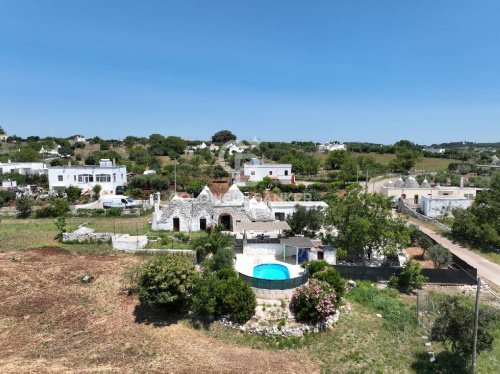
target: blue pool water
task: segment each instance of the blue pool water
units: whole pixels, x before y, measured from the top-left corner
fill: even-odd
[[[290,279],[290,275],[289,271],[287,267],[279,264],[262,264],[254,267],[253,272],[253,277],[256,278],[271,280],[279,280]]]

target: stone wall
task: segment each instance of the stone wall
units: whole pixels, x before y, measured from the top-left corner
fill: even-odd
[[[79,243],[94,242],[107,242],[111,241],[113,233],[109,232],[99,233],[89,232],[83,233],[74,232],[70,233],[63,233],[62,242],[75,242]]]

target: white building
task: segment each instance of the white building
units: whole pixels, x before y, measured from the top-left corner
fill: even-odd
[[[439,154],[444,154],[446,150],[447,149],[441,148],[428,148],[424,149],[424,152]]]
[[[45,163],[41,162],[11,162],[10,160],[6,163],[0,163],[0,172],[3,174],[12,173],[16,173],[24,175],[31,174],[47,174],[47,167]]]
[[[457,208],[466,209],[472,205],[473,201],[474,200],[463,197],[455,196],[420,196],[420,209],[422,213],[426,216],[431,217],[448,216],[452,215],[452,209]]]
[[[70,140],[73,140],[75,142],[82,142],[82,143],[87,141],[85,136],[81,135],[76,135]]]
[[[83,166],[77,165],[72,165],[52,167],[48,169],[49,186],[50,190],[64,189],[70,186],[75,186],[81,188],[83,192],[90,191],[95,185],[99,184],[102,188],[102,192],[107,193],[114,193],[117,186],[123,186],[127,180],[127,173],[126,166],[115,166],[113,161],[106,159],[102,159],[99,165],[87,165]]]
[[[328,142],[330,143],[319,144],[318,147],[318,151],[321,152],[325,152],[343,150],[341,151],[347,150],[347,149],[346,145],[338,142]]]
[[[295,178],[292,172],[292,164],[262,164],[258,159],[252,159],[250,163],[244,164],[244,169],[243,174],[249,182],[258,182],[262,181],[264,177],[268,177],[272,179],[279,180],[283,184],[291,184],[295,183]]]
[[[52,156],[60,157],[61,156],[58,149],[60,148],[60,145],[57,145],[55,149],[50,150],[46,149],[42,146],[39,152],[39,154],[45,155]]]
[[[425,179],[420,186],[414,177],[410,176],[404,182],[402,178],[386,182],[380,189],[380,193],[384,196],[396,199],[402,198],[404,200],[408,200],[418,205],[422,196],[441,197],[448,197],[472,199],[474,198],[480,189],[473,187],[463,187],[445,186],[438,186],[432,187]]]
[[[9,135],[5,134],[0,134],[0,141],[2,142],[6,142]]]
[[[322,201],[268,201],[267,204],[271,210],[276,220],[284,221],[290,217],[295,211],[297,205],[304,207],[308,210],[315,209],[323,211],[328,208],[328,204]]]
[[[227,150],[231,156],[232,155],[235,153],[243,153],[244,151],[245,150],[241,148],[235,144],[229,144],[231,145],[227,146]]]
[[[209,151],[215,152],[219,151],[220,147],[218,146],[214,143],[212,143],[209,148],[211,150]]]
[[[166,206],[157,206],[153,214],[152,225],[152,230],[183,231],[181,232],[203,231],[216,224],[222,225],[229,231],[251,235],[258,233],[268,233],[273,232],[277,235],[282,232],[290,229],[287,223],[283,222],[287,216],[293,213],[297,204],[311,208],[325,209],[328,205],[323,202],[265,202],[254,197],[245,196],[236,185],[232,185],[228,191],[220,198],[216,197],[206,185],[202,191],[196,198],[183,198],[175,195]]]

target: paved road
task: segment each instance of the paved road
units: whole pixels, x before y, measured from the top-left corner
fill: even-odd
[[[466,248],[453,242],[432,230],[414,221],[411,223],[417,224],[422,232],[428,235],[437,242],[468,263],[478,269],[478,275],[485,278],[499,286],[500,286],[500,266],[490,261]]]

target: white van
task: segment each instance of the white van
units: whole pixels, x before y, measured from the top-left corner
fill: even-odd
[[[103,200],[103,207],[104,209],[111,208],[134,208],[138,206],[137,202],[131,198],[127,196],[121,195],[117,195],[119,196],[112,196],[104,197]]]

